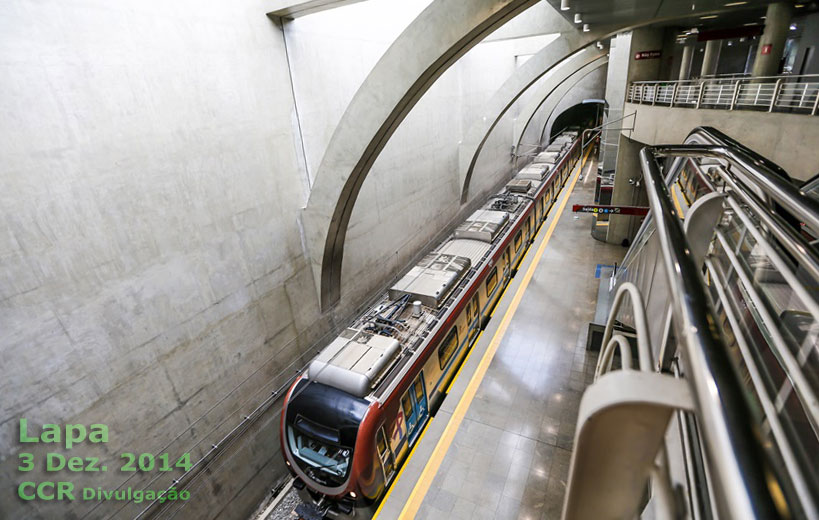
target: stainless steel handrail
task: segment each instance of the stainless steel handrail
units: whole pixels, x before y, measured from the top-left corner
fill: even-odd
[[[639,153],[652,217],[662,253],[662,259],[668,279],[676,334],[684,349],[688,370],[685,376],[690,380],[709,460],[709,466],[723,499],[718,505],[721,518],[780,518],[768,488],[766,476],[770,473],[765,464],[765,452],[761,444],[761,434],[751,419],[752,413],[742,391],[742,384],[733,368],[723,339],[714,320],[715,313],[706,290],[700,267],[695,265],[689,253],[686,236],[661,173],[656,157],[668,154],[668,148],[646,147]]]
[[[707,145],[665,145],[652,148],[657,155],[664,156],[687,157],[710,157],[723,159],[738,167],[738,171],[731,172],[747,187],[762,192],[778,203],[793,215],[798,217],[813,229],[819,230],[819,200],[807,197],[805,193],[790,182],[787,173],[777,165],[752,151],[714,128],[708,127],[698,127],[689,134],[689,139],[693,136],[700,136],[715,144]]]
[[[670,81],[661,80],[632,82],[627,89],[627,101],[632,103],[689,107],[733,110],[740,109],[761,109],[769,112],[782,111],[815,115],[819,114],[819,74],[800,75],[731,77],[706,78]]]

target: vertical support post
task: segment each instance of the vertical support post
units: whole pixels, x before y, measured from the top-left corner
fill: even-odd
[[[815,99],[811,113],[811,115],[816,115],[817,113],[817,109],[819,109],[819,89],[816,93],[816,99]]]
[[[734,90],[729,110],[734,110],[735,107],[738,99],[738,97],[740,90],[740,85],[742,80],[737,80],[735,83]]]
[[[781,89],[782,80],[781,78],[776,81],[769,108],[768,112],[773,112],[774,106],[775,108],[776,101]]]
[[[676,97],[678,84],[676,81],[673,85],[671,98],[670,107],[673,107]]]
[[[705,81],[701,82],[699,86],[699,90],[697,99],[696,108],[699,109],[701,105],[702,100],[704,91]]]

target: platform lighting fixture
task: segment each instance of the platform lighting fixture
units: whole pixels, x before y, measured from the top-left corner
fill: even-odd
[[[583,24],[583,29],[582,27],[583,32],[589,32],[590,30],[589,24]]]
[[[802,4],[795,4],[794,7],[798,9],[798,8],[802,8],[806,5]]]
[[[560,9],[563,11],[569,10],[570,9],[569,2],[568,0],[561,0],[561,4]]]
[[[733,44],[733,42],[729,40],[727,44],[728,46],[732,46]]]
[[[795,24],[791,24],[789,28],[792,32],[793,31],[797,30],[797,25]]]
[[[737,6],[744,5],[748,3],[747,1],[739,1],[737,2],[733,2],[724,4],[725,7],[732,7]]]
[[[578,24],[583,22],[582,21],[581,14],[579,13],[575,13],[574,18],[574,23]]]
[[[701,16],[700,19],[706,20],[707,19],[713,19],[718,18],[718,15],[709,15],[705,16]]]

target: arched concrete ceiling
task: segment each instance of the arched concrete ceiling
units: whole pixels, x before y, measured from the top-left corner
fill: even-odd
[[[586,77],[595,71],[591,70],[584,77],[580,78],[574,88],[565,93],[562,98],[554,100],[553,104],[550,103],[550,112],[544,122],[539,134],[541,142],[543,141],[545,136],[551,134],[551,127],[561,114],[573,106],[579,103],[585,103],[590,102],[603,105],[607,104],[604,99],[594,98],[588,98],[589,93],[582,85],[578,86]],[[557,113],[557,111],[563,101],[567,101],[569,107]]]
[[[548,121],[554,108],[575,85],[593,71],[608,64],[608,55],[599,53],[595,58],[572,71],[568,76],[563,77],[559,84],[555,85],[551,84],[549,89],[543,88],[538,90],[538,94],[533,98],[531,103],[525,107],[518,116],[515,126],[513,142],[518,150],[521,146],[521,142],[534,117],[541,109],[549,114],[545,120]],[[542,133],[538,134],[542,142]]]
[[[542,77],[563,61],[600,37],[597,33],[582,33],[571,27],[554,41],[547,45],[518,68],[495,93],[486,106],[486,117],[480,119],[468,130],[459,150],[459,175],[461,187],[461,204],[466,203],[469,197],[469,187],[474,168],[483,147],[492,131],[504,115],[524,93]]]
[[[431,4],[413,21],[388,49],[361,85],[338,124],[327,148],[301,219],[322,310],[326,311],[340,299],[341,266],[348,223],[359,191],[372,165],[391,136],[412,108],[436,80],[457,60],[489,34],[534,4],[538,0],[433,0]],[[483,138],[524,91],[559,61],[596,40],[645,24],[666,21],[655,17],[629,27],[602,26],[590,33],[581,33],[560,15],[547,18],[550,25],[542,28],[543,33],[562,32],[551,51],[542,51],[530,58],[493,98],[487,113],[498,113],[489,128],[482,128],[468,134],[477,136],[476,151],[480,149]],[[470,162],[461,174],[463,182],[471,173],[474,163]]]
[[[434,0],[404,31],[388,49],[361,85],[341,119],[330,141],[318,171],[302,220],[315,278],[318,282],[321,307],[325,311],[339,300],[341,269],[346,231],[358,193],[373,163],[395,130],[416,103],[442,73],[484,37],[537,2],[536,0]],[[554,16],[555,22],[566,24],[560,16]]]

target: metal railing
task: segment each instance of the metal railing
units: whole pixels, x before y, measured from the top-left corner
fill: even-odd
[[[641,163],[651,210],[614,280],[615,288],[633,283],[644,297],[649,329],[648,334],[656,370],[678,374],[689,382],[697,412],[681,414],[678,420],[684,439],[690,509],[694,518],[707,518],[716,513],[719,518],[819,518],[819,469],[810,462],[819,445],[819,253],[804,231],[819,231],[819,202],[795,187],[781,168],[712,128],[699,128],[690,134],[685,145],[647,147],[641,153]],[[707,176],[704,188],[692,202],[684,226],[668,192],[688,165]],[[618,321],[626,325],[644,322],[628,305],[619,312]],[[698,218],[710,224],[710,228],[687,229]]]
[[[750,110],[794,113],[816,115],[819,110],[819,75],[788,75],[765,77],[720,77],[694,80],[633,82],[629,85],[627,101],[633,103],[677,107],[702,108],[734,110]]]

